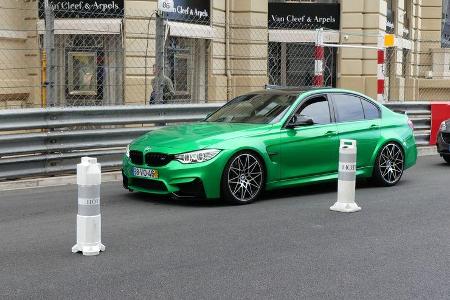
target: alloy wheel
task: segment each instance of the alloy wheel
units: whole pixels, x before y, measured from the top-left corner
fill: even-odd
[[[235,199],[241,202],[247,202],[253,200],[257,195],[261,189],[263,184],[263,170],[260,161],[252,155],[247,153],[243,153],[234,158],[229,167],[227,177],[228,187],[229,191]]]
[[[381,177],[389,184],[394,184],[399,181],[402,175],[404,167],[404,163],[403,152],[397,144],[390,143],[390,144],[385,145],[380,154],[379,163],[379,169]]]

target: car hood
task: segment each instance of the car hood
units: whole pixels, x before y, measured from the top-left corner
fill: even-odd
[[[261,133],[270,129],[273,125],[263,124],[222,123],[204,122],[200,122],[166,127],[152,131],[134,140],[131,145],[131,149],[144,151],[148,151],[174,153],[178,153],[198,150],[227,140],[245,137]]]

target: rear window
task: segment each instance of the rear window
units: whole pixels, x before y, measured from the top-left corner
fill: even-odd
[[[361,100],[364,112],[365,118],[366,119],[370,120],[372,119],[376,119],[380,118],[380,112],[377,106],[374,104],[366,100],[363,99]]]

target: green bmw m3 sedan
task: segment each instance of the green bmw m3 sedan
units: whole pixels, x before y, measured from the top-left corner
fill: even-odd
[[[322,88],[306,90],[282,89],[265,90],[242,95],[230,101],[200,122],[166,127],[152,131],[136,139],[129,145],[123,158],[123,185],[128,190],[157,194],[168,194],[178,197],[194,197],[219,198],[239,204],[250,203],[259,197],[263,191],[337,179],[339,139],[353,139],[357,141],[357,176],[371,178],[376,183],[383,186],[392,186],[399,182],[404,171],[416,163],[417,153],[412,124],[406,115],[396,113],[362,94],[347,90]]]

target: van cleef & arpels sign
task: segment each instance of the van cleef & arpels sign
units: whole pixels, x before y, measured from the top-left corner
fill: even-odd
[[[124,14],[124,0],[49,0],[49,5],[53,10],[55,18],[123,18]],[[44,0],[39,0],[39,17],[43,19],[45,15],[44,6]]]
[[[268,12],[268,23],[269,29],[311,29],[324,28],[336,30],[339,30],[340,22],[340,5],[337,3],[327,4],[329,3],[298,3],[288,2],[286,3],[269,3]]]

